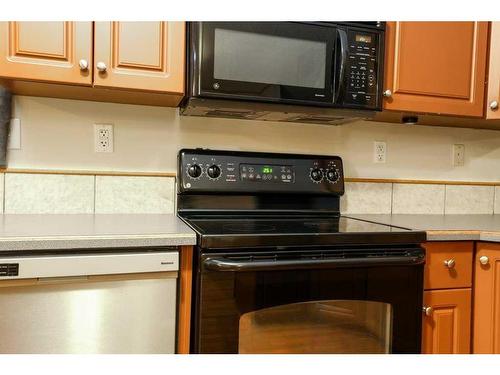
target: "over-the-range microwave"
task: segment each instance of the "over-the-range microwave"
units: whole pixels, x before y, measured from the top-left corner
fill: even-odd
[[[382,92],[385,22],[189,22],[187,34],[188,73],[187,78],[187,95],[181,114],[283,121],[330,123],[343,122],[347,119],[372,117],[382,107]]]

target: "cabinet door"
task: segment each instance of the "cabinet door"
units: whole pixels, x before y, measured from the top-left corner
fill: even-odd
[[[95,46],[94,85],[104,87],[133,89],[183,94],[184,90],[185,33],[185,22],[95,22]]]
[[[465,116],[482,117],[484,108],[488,29],[488,22],[389,22],[387,25],[386,42],[385,90],[390,90],[392,95],[384,99],[384,108],[390,110],[436,113]]]
[[[478,243],[475,261],[475,276],[474,283],[475,287],[474,300],[474,326],[473,349],[473,353],[479,353],[500,354],[500,244],[482,243]]]
[[[491,22],[490,45],[489,71],[487,103],[486,112],[486,117],[489,119],[500,119],[500,22]]]
[[[471,288],[464,289],[449,289],[424,291],[424,308],[428,309],[424,317],[423,322],[422,352],[426,354],[470,354],[471,309]]]
[[[60,83],[91,85],[92,81],[91,67],[92,63],[92,22],[0,22],[0,77],[27,80],[36,80]],[[85,69],[85,61],[89,66]],[[81,69],[80,60],[83,60]]]

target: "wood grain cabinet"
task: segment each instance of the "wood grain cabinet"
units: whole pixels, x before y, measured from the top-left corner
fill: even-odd
[[[474,295],[473,353],[479,353],[500,354],[500,244],[496,243],[478,242],[474,265],[475,269],[474,286],[475,290]]]
[[[19,79],[47,81],[71,84],[92,85],[91,67],[93,56],[92,22],[0,22],[0,77]]]
[[[185,51],[185,22],[0,22],[0,83],[17,94],[156,105],[177,106],[184,96]]]
[[[486,111],[486,119],[500,119],[500,22],[491,22],[490,43],[490,48],[488,82],[488,89]]]
[[[183,94],[184,88],[185,27],[183,22],[95,22],[95,49],[94,82],[95,86],[145,90]]]
[[[471,329],[472,267],[474,243],[468,242],[429,242],[424,245],[426,249],[426,263],[424,275],[424,290],[422,353],[429,354],[470,354]]]
[[[488,40],[488,22],[387,22],[385,83],[384,90],[387,94],[384,101],[384,109],[390,110],[478,117],[483,117],[484,112]]]

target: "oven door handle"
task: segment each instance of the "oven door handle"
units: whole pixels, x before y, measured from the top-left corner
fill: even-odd
[[[347,33],[341,29],[337,29],[338,36],[340,41],[340,63],[338,79],[338,83],[335,94],[334,103],[338,103],[339,96],[341,91],[344,91],[345,77],[344,78],[345,73],[345,69],[347,62],[347,48],[348,48],[347,44],[348,42],[347,37]]]
[[[289,260],[265,260],[245,261],[233,260],[226,258],[216,258],[208,257],[203,262],[204,269],[212,271],[233,272],[258,271],[288,270],[295,269],[311,269],[351,267],[380,266],[406,266],[419,265],[425,263],[425,257],[416,255],[414,256],[392,256],[368,258],[351,258],[329,259],[311,259]]]

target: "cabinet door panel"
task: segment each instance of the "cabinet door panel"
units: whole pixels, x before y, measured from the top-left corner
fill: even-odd
[[[0,76],[7,78],[48,81],[50,82],[92,85],[92,76],[91,69],[82,70],[78,64],[81,59],[86,60],[90,68],[92,64],[92,22],[0,22]]]
[[[486,113],[486,117],[489,119],[500,119],[500,22],[491,22],[490,46],[489,71],[487,104]],[[498,103],[499,108],[491,108],[490,104],[495,101]]]
[[[185,22],[95,22],[95,47],[94,82],[95,86],[134,89],[182,94],[184,90],[185,32]],[[106,72],[101,72],[96,69],[99,62],[106,64]]]
[[[385,88],[392,91],[392,96],[385,99],[384,108],[391,110],[437,113],[483,117],[487,48],[488,22],[388,22],[387,27],[386,65]]]
[[[500,244],[478,243],[475,261],[475,276],[474,283],[475,287],[474,304],[474,328],[473,353],[496,354],[500,354]],[[480,257],[487,257],[487,263],[483,265],[480,261]]]
[[[432,312],[429,316],[425,316],[423,320],[423,335],[422,352],[426,354],[470,354],[471,303],[471,288],[465,289],[449,289],[424,291],[424,306],[432,308]]]

